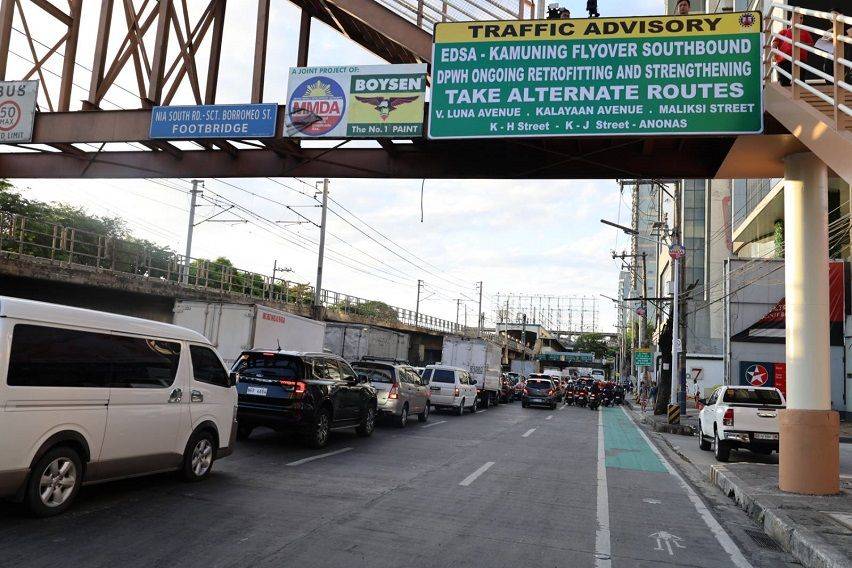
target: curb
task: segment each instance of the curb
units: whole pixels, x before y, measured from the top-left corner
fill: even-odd
[[[851,564],[848,558],[816,533],[800,527],[780,510],[769,506],[756,497],[743,490],[744,483],[724,466],[711,465],[710,480],[742,509],[755,522],[786,551],[790,553],[807,568],[849,568]]]
[[[695,427],[684,424],[670,424],[657,421],[651,417],[637,412],[633,404],[625,399],[625,405],[629,407],[639,422],[646,425],[650,426],[653,431],[658,432],[674,434],[686,436],[695,436]]]

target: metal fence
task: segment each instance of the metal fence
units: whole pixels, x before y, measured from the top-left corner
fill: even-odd
[[[535,18],[535,2],[531,0],[376,0],[418,26],[432,34],[434,23],[443,22],[467,21],[480,20],[508,20]]]
[[[0,211],[0,252],[9,255],[47,259],[66,265],[95,268],[196,289],[223,293],[257,301],[272,301],[294,306],[311,306],[314,299],[314,288],[307,284],[302,284],[203,259],[186,257],[168,250],[130,239],[122,239]],[[362,316],[380,323],[400,323],[430,330],[465,335],[475,334],[475,329],[467,329],[447,320],[380,302],[323,289],[320,303],[329,310]]]
[[[779,83],[790,88],[793,99],[807,101],[826,115],[830,124],[837,130],[852,130],[852,17],[835,12],[831,13],[797,7],[781,2],[766,3],[764,22],[767,40],[764,52],[765,58],[766,82]],[[801,22],[791,25],[794,18],[807,17],[809,22],[820,27]],[[803,30],[811,35],[812,42],[801,41]]]

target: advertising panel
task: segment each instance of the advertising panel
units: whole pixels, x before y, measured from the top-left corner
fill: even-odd
[[[0,143],[23,143],[32,141],[34,119],[39,81],[33,80],[26,81],[0,81]]]
[[[440,23],[435,24],[429,138],[472,138],[757,133],[763,130],[761,17],[757,11],[680,16]]]
[[[275,137],[277,105],[273,103],[237,104],[177,106],[157,106],[152,109],[149,136],[153,139],[169,139],[173,140],[210,138],[217,139],[241,139]]]
[[[320,67],[298,67],[290,69],[287,98],[286,134],[293,137],[316,138],[332,138],[421,137],[423,126],[427,66],[423,64],[400,64],[394,65]]]

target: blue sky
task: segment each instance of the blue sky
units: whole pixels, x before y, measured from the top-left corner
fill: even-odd
[[[364,236],[335,215],[329,215],[329,253],[325,267],[324,288],[414,309],[417,278],[427,282],[420,311],[454,320],[457,298],[476,298],[474,282],[484,281],[485,311],[490,319],[493,295],[502,292],[595,296],[616,294],[618,267],[610,258],[610,250],[626,246],[626,239],[598,222],[602,218],[629,222],[629,204],[619,196],[616,181],[426,180],[424,187],[424,221],[420,223],[420,180],[375,180],[333,179],[330,186],[333,198],[402,247],[387,244],[397,255]],[[12,180],[28,196],[45,200],[60,200],[87,208],[94,214],[122,216],[136,234],[183,251],[189,198],[176,188],[189,189],[188,180],[172,180],[167,187],[143,180],[63,181],[39,180]],[[303,248],[292,246],[293,232],[315,242],[319,231],[312,225],[280,225],[280,229],[243,224],[205,223],[195,229],[193,256],[228,256],[238,267],[269,274],[275,261],[293,269],[293,280],[314,283],[316,267],[315,247],[306,241]],[[318,208],[296,190],[310,193],[315,180],[280,179],[280,183],[256,179],[226,180],[237,188],[206,179],[207,197],[215,199],[214,193],[234,201],[273,222],[298,220],[290,209],[242,191],[246,190],[292,206],[310,219],[319,220]],[[218,102],[247,102],[250,90],[247,72],[252,52],[255,1],[229,2]],[[264,102],[284,102],[288,67],[295,63],[298,10],[286,0],[273,1]],[[384,62],[321,23],[314,22],[309,64],[371,64]],[[601,15],[641,15],[663,13],[663,0],[622,1],[599,0]],[[86,3],[78,62],[91,62],[91,40],[97,27],[95,3]],[[105,108],[139,106],[128,92],[113,88]],[[58,36],[48,20],[40,20],[34,11],[30,28],[43,31],[43,41],[51,45]],[[616,318],[611,302],[601,299],[601,330],[611,330]],[[583,14],[585,0],[562,2],[576,15]],[[10,78],[22,73],[22,59],[10,58]],[[19,34],[13,39],[12,50],[25,55],[28,51]],[[76,83],[86,87],[90,77],[85,69],[78,69]],[[218,210],[204,202],[197,215],[203,219]],[[132,89],[133,77],[124,72],[117,83]],[[465,300],[471,322],[475,321],[476,302]],[[75,102],[86,97],[83,88],[74,89]],[[55,57],[47,66],[58,71],[62,62]],[[114,44],[121,43],[120,29],[113,29]],[[175,102],[188,102],[184,91]],[[342,263],[361,268],[361,273]]]

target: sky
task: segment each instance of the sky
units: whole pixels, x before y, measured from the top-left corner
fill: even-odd
[[[630,243],[615,229],[599,224],[602,218],[629,224],[629,200],[620,195],[616,180],[406,180],[332,179],[329,186],[331,202],[322,288],[411,309],[415,306],[418,279],[423,281],[420,312],[454,321],[458,298],[474,326],[479,281],[483,282],[483,308],[488,322],[494,321],[495,295],[511,293],[598,297],[600,331],[613,331],[616,319],[614,304],[599,294],[616,295],[619,265],[611,259],[611,250],[620,251]],[[242,209],[218,214],[216,221],[250,219],[251,223],[204,222],[194,229],[192,257],[227,257],[239,268],[271,275],[274,263],[292,270],[285,278],[313,285],[316,275],[319,209],[312,197],[317,180],[304,178],[204,180],[204,194],[196,213],[197,222],[223,210],[215,203],[236,202]],[[184,252],[189,205],[190,180],[29,180],[10,180],[26,197],[75,204],[97,215],[122,217],[133,234]],[[253,47],[256,1],[234,0],[228,3],[217,103],[241,103],[250,100],[249,74],[238,70],[250,68]],[[272,1],[264,102],[284,103],[288,68],[295,64],[299,19],[297,7],[285,0]],[[318,21],[313,22],[309,65],[380,64],[385,62]],[[84,3],[72,111],[86,95],[97,24],[97,2]],[[647,15],[663,13],[663,0],[599,0],[600,15]],[[131,95],[135,81],[130,65],[106,96],[105,109],[138,108],[138,100]],[[27,22],[35,37],[49,47],[63,33],[44,14],[25,1]],[[31,55],[23,35],[14,32],[7,77],[20,78]],[[584,14],[585,0],[562,2],[575,16]],[[123,39],[119,25],[113,26],[111,53]],[[191,104],[188,88],[183,88],[173,104]],[[63,61],[54,55],[45,66],[58,74]],[[199,13],[206,2],[196,0],[189,5]],[[48,48],[35,45],[40,58]],[[423,222],[419,205],[423,187]],[[22,29],[18,14],[13,27]],[[47,83],[58,79],[46,73]]]

